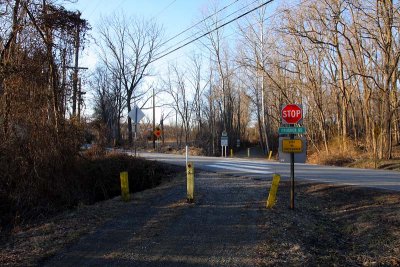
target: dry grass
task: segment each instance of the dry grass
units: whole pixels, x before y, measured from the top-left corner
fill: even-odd
[[[368,153],[364,151],[362,144],[355,144],[350,140],[347,141],[347,146],[346,150],[341,150],[341,143],[340,139],[336,138],[328,144],[330,149],[328,153],[324,150],[317,151],[313,149],[309,154],[307,158],[308,163],[324,165],[337,166],[342,166],[356,168],[375,169],[396,170],[400,171],[400,145],[393,147],[393,159],[385,160],[379,160],[375,159],[372,153]]]
[[[15,228],[27,223],[37,220],[37,218],[45,217],[81,205],[86,205],[112,198],[120,194],[120,180],[119,176],[121,171],[128,171],[129,175],[131,192],[136,192],[159,185],[164,177],[168,177],[176,171],[169,165],[132,157],[123,154],[111,153],[106,155],[105,150],[95,146],[94,148],[83,153],[80,156],[68,169],[53,173],[54,177],[50,180],[46,182],[46,188],[26,187],[25,191],[18,195],[13,192],[8,192],[0,196],[7,200],[2,202],[0,206],[0,237],[6,235]],[[18,199],[27,196],[34,197],[34,201],[21,205]]]
[[[363,157],[363,151],[355,144],[349,140],[346,141],[347,145],[346,149],[342,149],[342,142],[340,138],[336,138],[328,143],[329,150],[327,153],[326,150],[314,151],[313,150],[307,158],[308,163],[316,164],[336,166],[346,166],[354,162],[359,159]]]
[[[400,266],[400,193],[346,186],[335,186],[323,184],[300,183],[296,189],[296,210],[292,211],[288,209],[289,193],[289,182],[280,184],[278,203],[276,207],[268,213],[265,225],[265,233],[266,239],[259,252],[265,254],[265,262],[260,265],[288,266]]]

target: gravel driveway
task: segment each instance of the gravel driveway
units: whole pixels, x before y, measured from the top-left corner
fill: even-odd
[[[83,237],[79,241],[45,263],[46,266],[96,266],[100,265],[115,266],[254,266],[262,261],[257,249],[263,240],[261,220],[269,181],[242,177],[224,176],[208,173],[198,173],[195,179],[195,204],[186,203],[186,186],[184,182],[175,183],[150,191],[139,198],[134,196],[128,207],[123,215],[109,222],[94,232]]]
[[[228,176],[202,172],[196,174],[195,185],[195,204],[186,203],[186,185],[183,177],[159,187],[135,194],[131,203],[122,203],[118,198],[104,203],[114,204],[107,213],[118,215],[85,235],[76,242],[46,261],[41,263],[48,266],[400,266],[400,196],[399,192],[344,186],[299,182],[296,186],[296,210],[289,210],[290,182],[282,182],[279,187],[276,207],[268,211],[264,206],[270,184],[270,179]],[[95,214],[101,214],[108,211],[100,208]]]

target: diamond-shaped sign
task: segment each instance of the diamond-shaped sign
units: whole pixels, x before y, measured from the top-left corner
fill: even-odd
[[[146,116],[145,115],[140,108],[139,108],[135,105],[132,109],[128,114],[132,121],[132,123],[136,124],[142,119]]]

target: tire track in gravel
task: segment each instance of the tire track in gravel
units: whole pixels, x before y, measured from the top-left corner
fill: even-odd
[[[125,214],[111,221],[96,231],[87,235],[58,255],[46,262],[46,266],[97,266],[102,265],[115,266],[255,266],[262,261],[257,252],[257,247],[263,239],[261,218],[268,182],[242,177],[235,177],[223,176],[212,173],[200,173],[196,175],[195,190],[195,204],[187,204],[185,200],[186,194],[186,184],[182,182],[172,184],[161,189],[150,190],[139,199],[132,200]]]

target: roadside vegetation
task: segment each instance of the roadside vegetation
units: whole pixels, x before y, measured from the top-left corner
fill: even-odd
[[[110,153],[99,147],[95,147],[78,154],[60,167],[60,162],[53,157],[46,160],[46,164],[40,165],[36,162],[36,166],[27,165],[25,173],[21,176],[18,168],[15,173],[10,172],[15,167],[16,161],[10,161],[8,165],[0,164],[0,170],[3,175],[1,180],[4,190],[0,195],[0,210],[1,234],[6,235],[24,224],[53,215],[67,209],[75,208],[81,205],[87,205],[112,198],[121,194],[119,172],[128,171],[130,192],[136,192],[159,185],[164,180],[168,180],[174,172],[174,167],[160,163],[132,157],[124,154]],[[4,178],[15,176],[16,178],[5,181]]]
[[[319,150],[314,148],[309,150],[307,160],[308,163],[324,165],[348,167],[358,168],[391,170],[400,171],[400,145],[393,146],[392,151],[392,158],[388,159],[380,159],[375,155],[370,152],[366,151],[364,144],[349,141],[346,150],[342,150],[339,145],[340,140],[336,139],[328,143],[331,148],[329,152]]]

